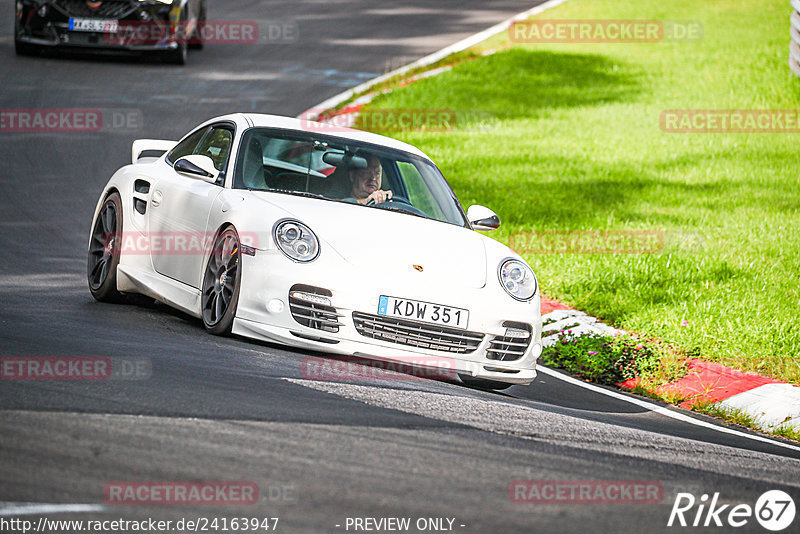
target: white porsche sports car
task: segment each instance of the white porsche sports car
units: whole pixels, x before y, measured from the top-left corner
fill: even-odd
[[[450,369],[468,384],[495,389],[532,382],[541,349],[540,301],[536,276],[523,259],[504,245],[477,232],[496,229],[501,221],[488,207],[472,206],[466,213],[435,164],[414,146],[375,134],[285,117],[255,114],[236,114],[208,120],[178,142],[142,139],[132,143],[132,164],[120,168],[105,185],[95,211],[89,240],[88,281],[92,295],[99,301],[121,301],[126,294],[143,294],[199,318],[211,334],[232,334],[330,353]]]

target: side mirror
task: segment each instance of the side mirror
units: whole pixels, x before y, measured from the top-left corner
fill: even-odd
[[[480,205],[473,205],[468,208],[467,213],[468,219],[474,230],[483,231],[489,231],[496,230],[501,224],[499,217],[490,209]]]
[[[174,164],[175,171],[192,178],[198,178],[211,183],[215,183],[219,175],[219,171],[217,171],[211,158],[207,156],[199,155],[191,155],[180,158]]]

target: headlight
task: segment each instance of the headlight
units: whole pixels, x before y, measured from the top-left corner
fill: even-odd
[[[273,229],[273,237],[280,250],[291,259],[301,262],[309,262],[314,260],[318,256],[320,248],[318,239],[312,230],[297,220],[285,219],[277,222]]]
[[[537,290],[537,281],[535,276],[531,269],[524,262],[514,259],[507,259],[500,264],[499,272],[499,276],[501,284],[508,294],[515,299],[523,301],[527,301],[533,297]]]

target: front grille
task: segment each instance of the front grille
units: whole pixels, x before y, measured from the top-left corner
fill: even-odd
[[[523,356],[531,342],[532,336],[525,338],[506,336],[494,336],[491,341],[486,355],[487,359],[499,361],[514,361],[519,359]],[[530,335],[530,326],[519,323],[505,322],[504,326],[528,331]]]
[[[95,9],[91,9],[88,5],[86,0],[56,0],[54,5],[69,16],[74,17],[99,18],[110,19],[119,19],[126,16],[136,9],[136,5],[129,0],[105,0]]]
[[[362,336],[400,344],[447,352],[464,354],[474,352],[483,340],[484,334],[431,324],[357,312],[353,312],[353,319],[356,329]]]
[[[332,293],[328,290],[297,284],[290,289],[289,298],[289,305],[290,311],[294,319],[300,324],[307,327],[333,333],[339,332],[339,327],[343,325],[337,320],[343,315],[338,313],[335,307],[315,302],[311,302],[297,298],[292,294],[295,292],[303,292],[318,295],[322,297],[331,297]]]

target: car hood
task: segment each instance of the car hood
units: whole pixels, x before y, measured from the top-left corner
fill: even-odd
[[[406,279],[413,284],[434,285],[445,283],[462,287],[479,288],[486,284],[487,256],[482,236],[466,228],[388,210],[344,203],[279,194],[259,194],[258,198],[283,210],[287,217],[296,218],[311,228],[321,240],[322,255],[329,246],[353,267],[355,275],[361,278],[383,280],[390,276],[394,282]]]

